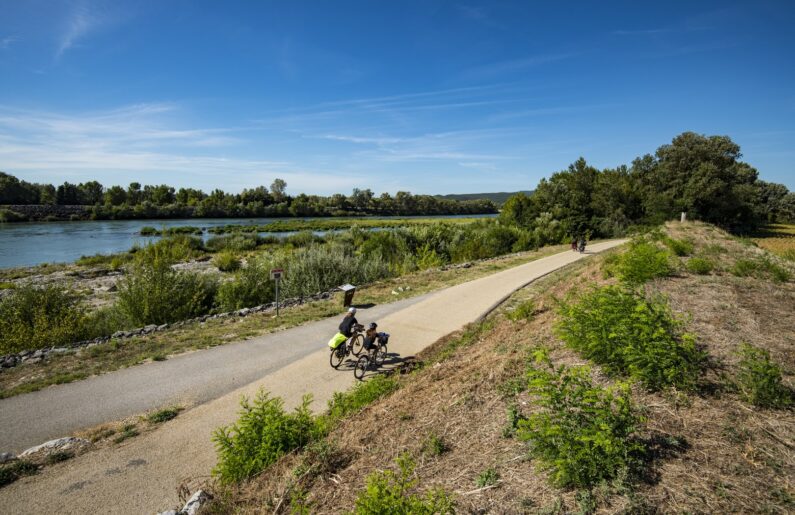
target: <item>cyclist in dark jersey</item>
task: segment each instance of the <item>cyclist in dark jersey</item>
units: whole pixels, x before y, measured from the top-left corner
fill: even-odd
[[[355,317],[356,309],[355,307],[350,307],[348,312],[343,319],[339,326],[339,331],[347,337],[352,337],[354,327],[359,323]]]

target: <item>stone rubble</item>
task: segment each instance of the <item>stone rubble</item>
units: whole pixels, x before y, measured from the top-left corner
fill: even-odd
[[[197,490],[186,503],[181,510],[169,510],[157,513],[157,515],[196,515],[199,511],[202,505],[212,498],[212,496],[203,490]]]
[[[69,452],[73,454],[78,454],[88,449],[92,444],[87,440],[74,437],[64,437],[49,441],[23,451],[18,457],[36,464],[41,464],[45,462],[49,456],[63,452]]]

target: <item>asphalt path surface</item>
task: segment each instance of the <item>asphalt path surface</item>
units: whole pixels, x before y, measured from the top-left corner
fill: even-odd
[[[23,478],[12,484],[0,489],[0,511],[10,513],[154,513],[177,505],[177,489],[187,478],[191,485],[208,476],[217,459],[211,437],[213,430],[236,421],[241,396],[252,397],[261,388],[283,399],[288,410],[299,404],[305,393],[314,397],[313,410],[321,411],[335,391],[343,391],[356,382],[351,371],[330,369],[325,342],[336,327],[337,319],[316,323],[323,333],[305,333],[307,325],[268,336],[285,345],[308,345],[317,349],[294,360],[284,356],[281,367],[273,357],[270,368],[261,368],[259,377],[245,385],[196,406],[153,431],[128,440],[119,445],[101,448],[68,461],[45,468],[38,475]],[[380,328],[390,333],[389,350],[395,361],[415,354],[442,337],[481,317],[512,292],[534,280],[591,254],[620,245],[624,241],[609,241],[591,245],[588,253],[563,252],[407,301],[397,309],[378,316],[363,315],[361,321],[378,318]],[[167,361],[140,366],[107,375],[109,383],[120,382],[119,391],[131,388],[125,381],[133,381],[144,390],[156,390],[175,378],[158,376],[142,382],[137,378],[121,380],[122,374],[144,374]],[[228,367],[226,374],[235,375],[236,362],[204,361],[206,367]],[[225,349],[221,348],[184,355],[185,360],[202,359],[201,354]],[[258,346],[260,353],[275,353],[276,343]],[[12,421],[6,415],[4,405],[0,404],[3,426]],[[40,413],[32,424],[44,423],[49,413]],[[203,375],[203,368],[189,366],[190,374]],[[257,339],[240,343],[255,347]],[[92,403],[92,399],[80,398],[74,402]],[[80,382],[63,387],[80,388]],[[115,402],[112,395],[103,402]],[[144,394],[132,392],[131,397]]]
[[[336,331],[341,317],[334,317],[247,340],[175,356],[165,361],[147,363],[72,383],[54,386],[38,391],[0,400],[2,419],[0,426],[0,452],[18,453],[30,447],[81,429],[143,413],[149,410],[173,405],[194,406],[214,399],[248,384],[318,350]],[[358,311],[357,318],[360,322],[376,321],[427,298],[428,294]]]

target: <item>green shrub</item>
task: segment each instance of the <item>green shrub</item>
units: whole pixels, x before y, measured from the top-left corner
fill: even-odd
[[[592,384],[589,367],[554,367],[545,354],[538,352],[536,358],[536,365],[528,370],[529,390],[535,397],[542,411],[530,414],[526,420],[519,421],[518,437],[529,442],[531,455],[539,461],[541,468],[549,471],[553,483],[559,486],[588,487],[616,477],[635,466],[638,454],[644,449],[635,439],[642,420],[632,404],[629,386],[621,383],[611,389]]]
[[[242,264],[239,259],[233,252],[225,251],[219,254],[213,259],[213,263],[220,271],[227,272],[232,272],[238,270]]]
[[[670,276],[675,270],[670,262],[670,256],[668,252],[659,248],[655,244],[643,241],[633,241],[630,245],[628,250],[619,257],[612,270],[617,277],[624,282],[635,285],[642,284],[654,278]]]
[[[305,230],[289,235],[284,239],[284,243],[297,247],[306,247],[310,246],[314,243],[322,242],[323,238],[316,235],[310,230]]]
[[[185,235],[177,235],[164,238],[154,243],[150,243],[142,247],[133,248],[135,262],[139,264],[150,264],[162,261],[166,261],[172,264],[185,261],[202,255],[204,247],[201,239],[193,236]]]
[[[759,268],[758,263],[750,259],[746,259],[738,259],[730,270],[733,275],[740,277],[748,277],[756,275]]]
[[[494,468],[490,468],[480,473],[476,480],[476,487],[483,488],[489,486],[495,485],[498,481],[500,476],[498,472]]]
[[[270,278],[270,270],[273,266],[272,262],[262,257],[257,259],[250,259],[246,265],[237,272],[234,280],[223,283],[219,286],[216,298],[217,303],[223,311],[230,311],[264,304],[275,300],[275,289],[274,282]]]
[[[444,259],[436,253],[436,249],[432,248],[429,243],[427,243],[417,250],[416,261],[416,265],[419,270],[425,270],[433,268],[438,268],[444,264]]]
[[[146,417],[147,421],[154,424],[162,423],[176,418],[181,410],[178,406],[173,408],[166,408],[162,409],[150,414]]]
[[[9,463],[0,465],[0,487],[12,483],[21,477],[36,474],[38,471],[38,467],[32,463],[24,460],[17,460]]]
[[[454,513],[454,505],[452,497],[442,489],[434,489],[427,492],[422,496],[410,493],[417,485],[417,479],[411,479],[415,466],[414,462],[406,453],[396,459],[399,470],[399,474],[389,470],[375,472],[367,477],[365,490],[359,494],[355,502],[354,514],[361,515],[394,514],[399,515],[450,514]]]
[[[686,266],[687,270],[692,273],[702,275],[706,275],[713,271],[715,265],[711,260],[704,258],[697,257],[693,257],[687,261]]]
[[[585,357],[601,364],[608,373],[628,376],[641,381],[648,389],[656,390],[670,385],[685,389],[694,387],[701,371],[705,355],[696,347],[694,336],[682,332],[682,323],[673,316],[666,302],[661,299],[646,300],[638,291],[617,286],[607,286],[592,289],[573,302],[563,302],[559,310],[560,319],[556,326],[558,336]]]
[[[75,296],[65,290],[55,286],[35,287],[31,285],[17,287],[0,301],[0,354],[8,354],[19,351],[67,344],[86,338],[89,333],[86,315]]]
[[[241,233],[235,233],[227,235],[217,236],[208,239],[205,245],[207,249],[216,252],[227,250],[239,252],[255,250],[261,242],[256,233],[249,234]]]
[[[9,290],[14,289],[16,288],[16,284],[11,282],[4,282],[0,281],[0,290]]]
[[[780,366],[772,361],[768,351],[743,342],[738,351],[740,356],[739,371],[737,378],[738,387],[744,399],[754,405],[765,408],[786,408],[793,403],[792,392],[782,384],[782,374]]]
[[[694,247],[693,243],[689,241],[683,240],[677,240],[669,237],[665,237],[662,241],[674,254],[681,257],[690,255],[693,253]]]
[[[108,265],[115,269],[120,268],[121,264],[130,261],[133,257],[133,255],[129,253],[120,253],[118,254],[97,254],[90,256],[82,256],[74,262],[80,266],[89,266]],[[113,265],[117,262],[117,266]]]
[[[396,378],[379,374],[367,381],[357,383],[354,387],[346,392],[335,392],[328,404],[328,422],[332,424],[362,409],[376,400],[389,394],[398,389],[399,385]]]
[[[154,227],[149,226],[145,226],[140,229],[139,235],[144,236],[157,236],[161,234],[161,232]]]
[[[215,280],[208,276],[190,272],[173,270],[169,259],[153,251],[147,258],[137,261],[130,272],[118,283],[118,298],[116,306],[119,311],[133,325],[162,324],[199,316],[207,313],[212,309],[217,285]]]
[[[732,274],[739,277],[751,277],[764,278],[769,277],[776,282],[788,282],[792,277],[791,272],[786,268],[780,265],[767,256],[764,256],[755,260],[743,258],[737,260],[731,270]]]
[[[515,309],[507,313],[508,318],[513,321],[526,320],[530,320],[534,316],[536,308],[535,302],[532,300],[527,300],[518,305]]]
[[[301,405],[292,413],[285,412],[282,399],[277,397],[271,398],[265,390],[260,390],[252,403],[246,398],[242,399],[240,417],[237,422],[229,426],[217,429],[212,435],[220,460],[212,472],[224,483],[236,482],[249,478],[258,473],[285,454],[305,445],[318,435],[318,427],[310,412],[311,396],[305,396]]]
[[[285,269],[285,275],[282,281],[283,293],[285,297],[305,297],[334,288],[347,283],[358,285],[369,283],[392,275],[387,264],[378,256],[355,255],[349,247],[321,245],[315,245],[310,247],[298,249],[287,258],[280,259],[281,267]]]
[[[430,433],[423,443],[422,448],[423,453],[432,456],[440,456],[449,450],[449,448],[444,439],[444,438],[435,433]]]
[[[9,209],[0,209],[0,223],[26,221],[28,216]]]

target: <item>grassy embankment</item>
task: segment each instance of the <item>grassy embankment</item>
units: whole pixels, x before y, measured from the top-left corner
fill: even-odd
[[[264,464],[266,472],[241,481],[233,477],[243,464],[223,455],[210,513],[300,512],[331,513],[414,507],[457,512],[574,513],[642,513],[665,512],[714,513],[790,513],[795,507],[794,413],[792,409],[795,362],[795,288],[792,265],[708,225],[670,224],[665,233],[646,238],[645,242],[556,272],[521,291],[483,324],[443,339],[420,355],[423,365],[407,375],[378,378],[334,399],[331,415],[317,420],[323,437],[302,433],[316,442]]]
[[[83,350],[76,354],[58,355],[40,363],[15,367],[0,374],[0,398],[37,390],[50,385],[66,383],[153,360],[162,360],[179,353],[211,347],[258,336],[338,314],[343,311],[341,295],[335,295],[331,300],[313,302],[283,310],[277,320],[271,313],[251,315],[247,317],[210,320],[127,340],[117,341]],[[445,270],[433,269],[416,272],[366,285],[357,291],[355,301],[359,304],[381,304],[430,292],[471,280],[561,251],[564,246],[551,246],[540,250],[488,261],[474,262],[471,267]]]

